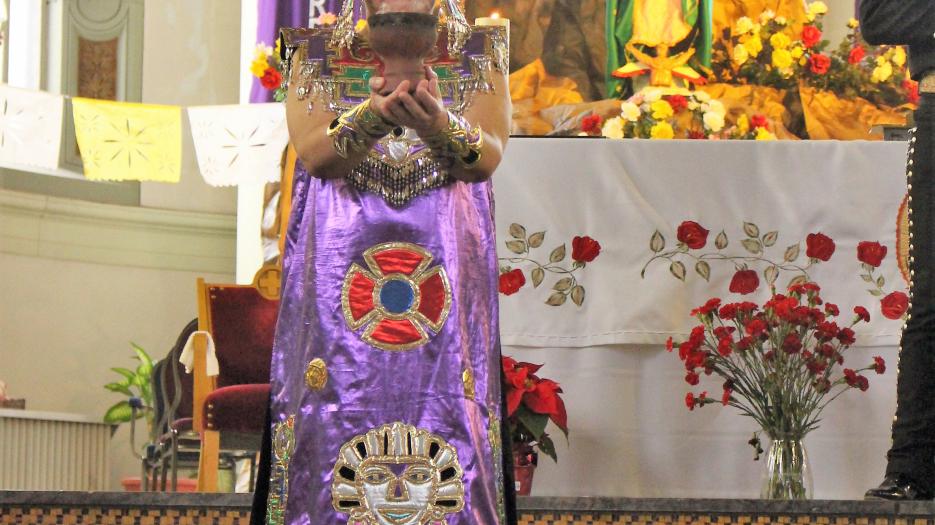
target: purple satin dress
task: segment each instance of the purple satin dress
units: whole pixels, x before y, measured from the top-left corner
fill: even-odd
[[[284,259],[282,299],[272,363],[272,458],[266,523],[297,525],[506,525],[501,418],[501,373],[498,314],[498,276],[491,183],[435,182],[401,204],[378,192],[362,190],[360,176],[326,180],[313,177],[297,167]]]

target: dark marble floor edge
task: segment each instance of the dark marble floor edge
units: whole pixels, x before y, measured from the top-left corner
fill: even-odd
[[[838,500],[782,501],[752,499],[701,499],[580,497],[572,498],[531,497],[518,499],[519,511],[587,512],[675,514],[737,514],[802,515],[881,516],[905,515],[910,516],[935,515],[935,502],[915,502],[902,508],[895,502],[886,501]]]
[[[900,503],[885,501],[816,500],[804,501],[776,501],[753,499],[695,499],[576,497],[522,497],[517,499],[520,512],[608,513],[689,514],[737,515],[741,514],[784,515],[893,516],[935,516],[935,502],[924,501]],[[13,507],[42,508],[68,507],[73,508],[140,508],[172,510],[177,509],[205,509],[225,511],[249,511],[252,499],[252,494],[159,493],[18,491],[0,491],[0,509]]]
[[[38,507],[79,507],[128,508],[179,509],[202,508],[224,510],[249,510],[252,502],[252,494],[172,493],[148,492],[144,493],[110,492],[31,491],[0,491],[0,508],[21,506]]]

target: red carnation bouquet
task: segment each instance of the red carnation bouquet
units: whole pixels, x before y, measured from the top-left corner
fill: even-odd
[[[542,366],[518,361],[504,355],[502,362],[505,377],[504,386],[507,405],[507,420],[514,447],[514,459],[518,465],[536,464],[536,450],[540,451],[557,461],[557,456],[553,440],[546,430],[549,420],[568,438],[567,413],[564,403],[559,394],[563,393],[558,383],[549,379],[540,378],[536,374]]]
[[[870,320],[869,312],[862,306],[855,307],[853,315],[844,327],[838,324],[839,307],[821,300],[819,286],[811,282],[792,284],[786,294],[775,293],[762,307],[752,302],[722,304],[716,297],[691,312],[701,323],[693,329],[687,341],[675,345],[670,338],[666,345],[669,351],[677,350],[686,370],[686,382],[693,386],[700,384],[701,374],[717,376],[723,381],[720,394],[711,396],[707,391],[686,394],[685,403],[689,410],[711,404],[732,406],[754,419],[775,445],[795,443],[800,448],[803,437],[818,427],[823,410],[842,393],[851,389],[868,390],[869,382],[864,373],[870,371],[882,374],[886,369],[882,357],[873,357],[873,363],[858,369],[842,368],[848,350],[855,341],[854,325]],[[763,496],[770,498],[804,498],[808,496],[804,484],[777,477],[764,484]],[[802,468],[797,464],[805,460],[790,449],[783,456],[793,463],[776,467],[789,472]],[[750,442],[760,454],[759,431]]]

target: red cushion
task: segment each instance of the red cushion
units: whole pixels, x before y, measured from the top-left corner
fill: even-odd
[[[253,287],[219,287],[211,286],[209,290],[210,298],[210,314],[212,333],[220,366],[219,387],[249,384],[268,383],[274,334],[278,313],[279,301],[266,299]]]
[[[270,385],[266,384],[246,384],[219,388],[206,397],[204,408],[204,429],[250,433],[262,433],[264,428],[266,412],[269,401]]]

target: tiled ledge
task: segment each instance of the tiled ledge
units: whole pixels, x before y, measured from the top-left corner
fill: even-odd
[[[729,499],[685,499],[619,498],[599,497],[589,498],[519,497],[518,505],[520,512],[583,513],[603,514],[632,513],[661,514],[710,514],[829,515],[908,517],[935,517],[935,501],[906,502],[830,500],[784,501]],[[0,491],[0,509],[7,507],[133,507],[153,509],[184,509],[201,508],[235,510],[249,510],[252,499],[251,494],[160,493],[13,491]]]

